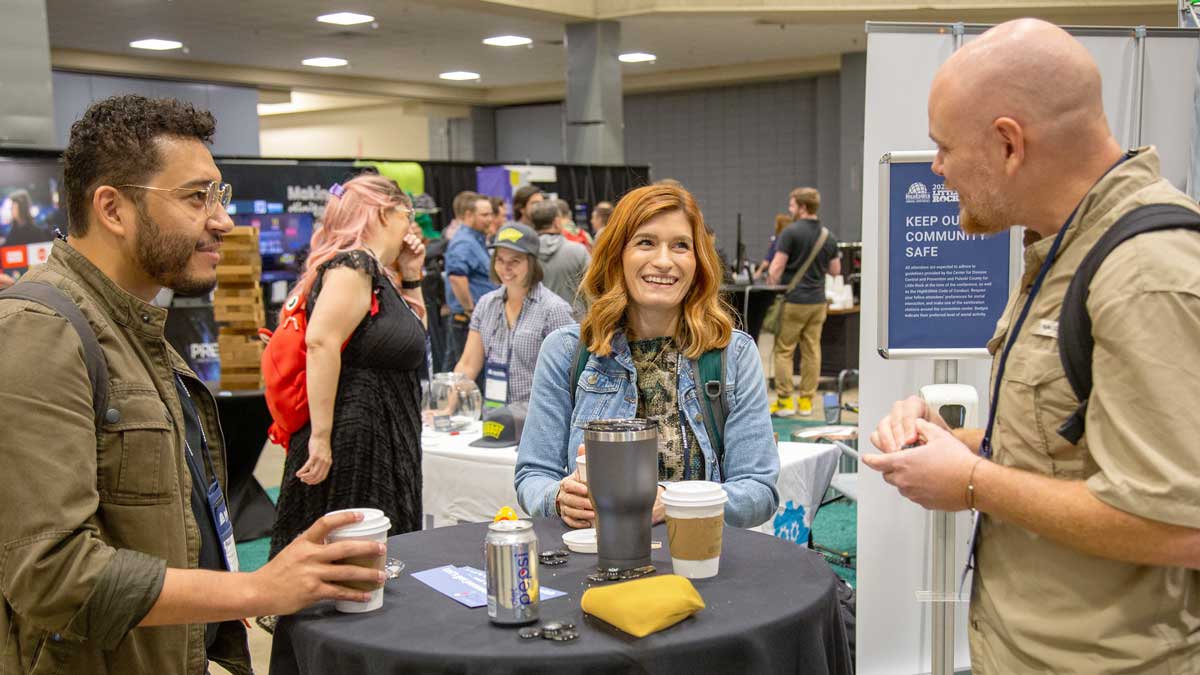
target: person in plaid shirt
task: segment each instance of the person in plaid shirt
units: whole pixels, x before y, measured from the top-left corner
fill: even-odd
[[[466,347],[453,371],[473,380],[484,374],[484,401],[486,407],[498,407],[529,400],[537,357],[545,337],[558,328],[574,323],[571,306],[542,284],[543,271],[538,259],[540,241],[536,232],[524,224],[510,223],[497,232],[492,248],[491,279],[503,286],[481,297],[472,316]]]

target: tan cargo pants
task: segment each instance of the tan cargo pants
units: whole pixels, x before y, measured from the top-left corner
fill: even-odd
[[[821,366],[821,354],[820,343],[827,310],[826,304],[802,304],[784,303],[779,333],[775,337],[773,352],[774,362],[775,390],[779,400],[793,395],[793,381],[792,377],[794,353],[798,343],[801,351],[801,378],[798,396],[811,397],[816,394]]]

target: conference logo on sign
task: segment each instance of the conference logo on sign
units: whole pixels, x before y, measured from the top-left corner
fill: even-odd
[[[959,203],[959,198],[958,193],[951,189],[946,188],[945,184],[933,184],[932,203]]]
[[[909,204],[918,203],[931,203],[931,198],[927,186],[921,182],[913,182],[908,188],[905,198],[905,202]]]

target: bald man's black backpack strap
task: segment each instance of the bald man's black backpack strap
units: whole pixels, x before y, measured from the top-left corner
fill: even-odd
[[[106,359],[102,351],[94,330],[75,302],[60,289],[47,283],[30,281],[19,283],[1,292],[0,299],[18,299],[33,302],[51,309],[68,320],[81,340],[85,361],[92,390],[94,417],[97,428],[103,423],[107,410],[108,381],[109,377]]]
[[[1088,253],[1077,269],[1064,297],[1059,320],[1058,345],[1061,362],[1077,399],[1080,403],[1077,409],[1058,429],[1058,434],[1073,444],[1077,444],[1084,434],[1087,408],[1093,385],[1092,360],[1094,345],[1091,319],[1087,309],[1090,283],[1107,256],[1120,244],[1143,233],[1171,229],[1188,229],[1200,232],[1200,214],[1188,208],[1170,204],[1153,204],[1140,207],[1128,213],[1111,226]]]

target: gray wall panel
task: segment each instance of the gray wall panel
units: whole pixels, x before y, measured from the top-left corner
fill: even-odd
[[[862,240],[862,221],[863,145],[866,81],[866,52],[843,54],[839,76],[841,148],[839,174],[839,201],[840,221],[848,240]]]
[[[52,80],[54,97],[55,143],[57,147],[64,148],[69,137],[70,127],[78,117],[93,101],[93,97],[91,85],[92,79],[90,75],[66,72],[53,71]]]
[[[743,214],[743,235],[749,260],[760,260],[765,254],[776,213],[786,212],[788,192],[799,185],[819,185],[823,169],[836,177],[838,162],[833,158],[828,168],[821,167],[816,140],[818,133],[818,86],[816,78],[713,89],[626,96],[626,157],[629,164],[650,164],[654,179],[670,177],[679,180],[697,196],[706,219],[720,240],[719,245],[731,259],[735,251],[737,213]],[[836,212],[830,211],[825,217],[837,223]]]
[[[259,123],[257,114],[258,92],[253,88],[204,83],[180,82],[55,71],[52,75],[55,93],[54,108],[56,144],[64,148],[69,140],[70,127],[92,103],[112,96],[124,94],[138,94],[149,97],[171,97],[191,103],[198,108],[211,111],[217,122],[217,129],[211,149],[214,155],[237,156],[259,156]]]
[[[510,163],[562,163],[564,159],[563,126],[563,105],[557,103],[551,104],[506,107],[497,109],[495,115],[496,161]]]

